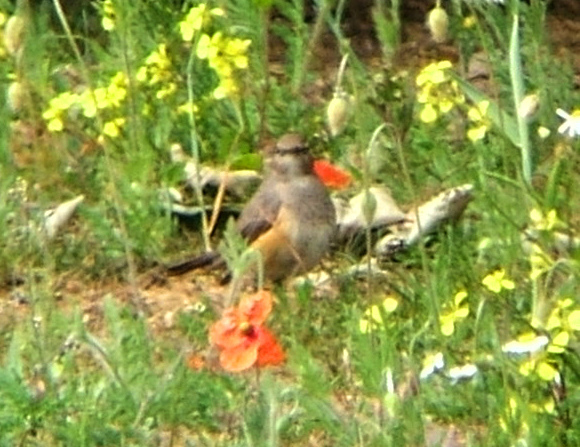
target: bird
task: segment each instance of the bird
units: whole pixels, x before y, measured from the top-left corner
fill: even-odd
[[[265,178],[243,209],[236,223],[236,229],[251,247],[257,250],[262,256],[265,278],[273,282],[278,282],[290,277],[308,272],[317,265],[323,256],[328,252],[335,234],[337,224],[336,212],[326,187],[313,170],[314,160],[303,137],[298,134],[290,133],[282,136],[265,157]],[[224,268],[226,264],[221,255],[215,251],[210,251],[167,266],[168,275],[179,275],[198,268]],[[232,277],[228,274],[222,279],[222,283],[227,283]]]

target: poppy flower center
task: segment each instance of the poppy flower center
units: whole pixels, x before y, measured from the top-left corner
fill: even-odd
[[[240,332],[244,335],[248,337],[252,337],[255,336],[256,332],[254,326],[249,323],[249,322],[245,321],[240,323],[239,328]]]

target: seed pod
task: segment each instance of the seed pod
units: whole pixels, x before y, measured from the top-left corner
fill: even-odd
[[[431,34],[433,40],[437,43],[442,43],[447,40],[448,26],[449,21],[448,16],[444,9],[439,6],[437,6],[428,13],[427,24]]]
[[[331,136],[334,137],[338,136],[345,128],[349,118],[351,102],[347,95],[343,92],[336,92],[327,107],[327,120]]]
[[[11,83],[8,87],[6,95],[6,101],[9,108],[13,113],[17,113],[22,110],[26,100],[26,90],[24,86],[21,82],[16,81]]]
[[[10,55],[14,56],[18,53],[22,46],[24,38],[25,24],[26,26],[25,19],[20,15],[13,15],[7,20],[4,30],[4,44],[7,50]]]
[[[529,94],[523,98],[519,105],[518,109],[518,113],[521,118],[528,120],[532,119],[536,114],[539,108],[539,98],[537,94]]]

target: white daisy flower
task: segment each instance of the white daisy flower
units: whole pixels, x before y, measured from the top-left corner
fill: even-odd
[[[565,120],[558,129],[559,134],[569,135],[567,136],[572,137],[580,136],[580,109],[575,110],[570,114],[561,109],[556,110],[557,115]]]

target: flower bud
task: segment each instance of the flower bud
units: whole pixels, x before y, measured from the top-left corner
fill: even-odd
[[[4,30],[4,44],[7,50],[10,55],[15,56],[21,48],[24,39],[25,23],[25,19],[20,15],[13,15],[7,20]]]
[[[539,108],[539,98],[537,94],[531,94],[524,97],[520,103],[518,109],[518,115],[522,118],[528,120],[534,117],[537,112]]]
[[[21,82],[15,81],[8,86],[6,97],[6,101],[9,108],[13,113],[18,113],[23,109],[26,99],[26,90],[24,86]]]
[[[327,120],[331,136],[334,137],[338,136],[345,128],[350,115],[351,102],[347,95],[343,92],[336,92],[327,107]]]
[[[447,40],[448,24],[449,23],[448,16],[444,9],[439,6],[437,6],[429,12],[427,20],[427,25],[430,31],[433,40],[437,43],[442,43]]]

